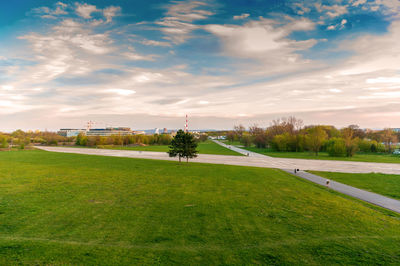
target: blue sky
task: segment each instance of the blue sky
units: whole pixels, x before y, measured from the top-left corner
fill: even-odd
[[[310,124],[324,123],[339,126],[358,124],[363,127],[400,127],[398,107],[400,103],[400,20],[400,2],[392,0],[312,1],[275,1],[255,0],[219,1],[215,0],[197,1],[78,1],[23,0],[0,3],[0,130],[29,129],[56,129],[60,127],[82,127],[88,119],[96,121],[98,127],[109,125],[137,128],[165,127],[172,128],[182,127],[185,113],[189,115],[192,128],[229,128],[238,123],[266,126],[270,120],[281,116],[296,115]]]

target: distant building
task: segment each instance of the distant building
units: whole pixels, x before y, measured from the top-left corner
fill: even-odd
[[[106,136],[119,135],[124,136],[129,135],[133,135],[133,133],[130,128],[126,127],[118,127],[114,128],[110,127],[108,127],[104,129],[91,129],[87,131],[86,130],[86,135],[89,136]]]
[[[77,136],[81,133],[85,134],[86,132],[86,130],[84,129],[60,129],[57,133],[58,135],[66,137],[73,137]]]
[[[144,131],[132,131],[132,134],[135,135],[144,135],[147,133]]]
[[[399,133],[400,132],[400,128],[393,128],[392,130],[397,133]]]

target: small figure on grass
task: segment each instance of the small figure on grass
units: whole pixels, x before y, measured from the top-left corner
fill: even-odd
[[[189,158],[193,158],[197,157],[197,155],[198,151],[196,150],[197,146],[197,142],[192,134],[188,132],[184,132],[183,130],[179,130],[173,139],[172,139],[170,147],[169,145],[170,151],[169,149],[168,153],[170,157],[174,157],[178,156],[179,158],[179,162],[181,162],[181,158],[186,158],[187,163],[189,159]]]

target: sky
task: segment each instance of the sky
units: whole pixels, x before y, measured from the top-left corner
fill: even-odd
[[[332,124],[339,127],[355,123],[364,128],[400,127],[400,0],[302,1],[254,0],[223,1],[219,0],[172,1],[102,0],[72,1],[21,0],[0,2],[0,131],[35,129],[84,128],[88,120],[95,121],[95,127],[126,126],[136,129],[161,127],[183,128],[186,113],[189,117],[189,129],[230,129],[236,124],[268,126],[271,120],[284,116],[295,116],[304,120],[305,124]]]

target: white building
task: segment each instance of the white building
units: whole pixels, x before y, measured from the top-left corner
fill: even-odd
[[[86,134],[86,130],[84,129],[60,129],[57,133],[58,135],[66,137],[73,137],[77,136],[81,133]]]

